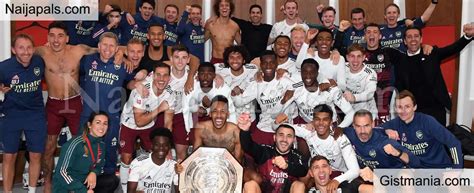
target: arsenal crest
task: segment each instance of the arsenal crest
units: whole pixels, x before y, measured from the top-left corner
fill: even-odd
[[[92,69],[97,70],[97,67],[98,63],[94,60],[92,63]]]
[[[383,54],[379,54],[378,56],[377,54],[377,58],[379,62],[382,62],[384,59],[384,55]]]
[[[39,76],[40,74],[40,68],[39,67],[35,67],[33,71],[36,76]]]
[[[14,75],[12,79],[11,82],[12,85],[20,83],[19,82],[19,77],[20,76],[16,75],[15,76]]]

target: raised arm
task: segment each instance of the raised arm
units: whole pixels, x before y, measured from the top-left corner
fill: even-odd
[[[434,11],[438,2],[438,0],[432,0],[432,2],[425,10],[421,17],[422,22],[425,23],[429,21],[432,15],[432,14]],[[434,3],[435,2],[437,3]]]

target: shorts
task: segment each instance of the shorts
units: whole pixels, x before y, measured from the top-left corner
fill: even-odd
[[[222,63],[224,63],[224,59],[223,59],[212,57],[210,61],[211,64]]]
[[[184,118],[182,113],[177,113],[179,114],[174,114],[173,119],[173,126],[172,131],[173,137],[173,141],[175,144],[186,145],[190,145],[190,142],[188,134],[185,128]],[[164,126],[164,113],[160,113],[157,117],[156,121],[155,122],[155,126],[156,128],[162,126]]]
[[[59,135],[60,131],[66,122],[73,136],[77,136],[79,129],[80,125],[80,117],[82,110],[82,100],[79,94],[75,96],[64,100],[48,97],[46,105],[47,121],[47,125],[48,135]]]
[[[266,132],[262,131],[259,129],[255,129],[251,134],[253,141],[257,143],[258,144],[274,145],[274,133]]]
[[[3,128],[2,139],[4,147],[4,152],[9,153],[17,153],[20,145],[22,132],[25,134],[27,150],[30,152],[39,153],[43,153],[45,149],[45,144],[47,136],[46,118],[44,113],[33,112],[29,112],[19,116],[7,116],[3,118]]]
[[[126,153],[131,154],[135,151],[135,147],[136,137],[140,138],[140,142],[142,146],[142,148],[146,150],[146,151],[150,151],[151,149],[151,141],[149,137],[154,128],[150,128],[142,130],[136,130],[129,128],[126,126],[122,124],[120,128],[120,132],[119,136],[120,142],[120,152],[122,153]]]

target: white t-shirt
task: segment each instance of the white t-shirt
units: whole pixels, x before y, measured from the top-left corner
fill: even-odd
[[[134,89],[133,89],[127,102],[124,106],[121,116],[121,124],[131,129],[138,130],[142,130],[150,128],[155,124],[154,120],[153,120],[145,126],[141,127],[137,127],[135,119],[133,109],[134,108],[140,109],[145,111],[150,112],[154,110],[159,107],[162,102],[167,102],[172,111],[175,103],[175,99],[172,93],[170,86],[168,85],[162,93],[158,97],[153,90],[152,83],[153,85],[153,79],[147,78],[144,83],[144,86],[148,89],[149,95],[148,97],[144,98]]]
[[[286,21],[287,20],[281,20],[283,21],[276,22],[273,26],[269,36],[270,39],[274,40],[277,36],[281,35],[285,35],[289,37],[290,37],[291,33],[291,30],[298,25],[299,25],[305,29],[306,32],[309,28],[309,27],[307,24],[303,23],[296,23],[292,25],[288,25]]]
[[[199,81],[195,81],[193,91],[183,97],[183,116],[185,124],[186,131],[189,133],[194,124],[192,114],[198,111],[199,107],[201,107],[204,96],[207,96],[209,100],[213,101],[212,100],[215,96],[220,95],[224,96],[228,99],[229,115],[227,121],[234,123],[237,123],[237,117],[233,100],[231,97],[231,91],[230,87],[225,84],[219,88],[216,87],[215,82],[213,82],[213,88],[209,92],[205,93],[202,90]],[[210,108],[207,108],[208,115],[210,111]]]
[[[185,74],[180,78],[175,77],[172,72],[171,74],[170,72],[170,78],[169,85],[172,91],[175,98],[175,102],[173,106],[174,108],[175,114],[183,113],[182,112],[182,108],[183,110],[182,104],[182,100],[184,93],[184,87],[187,80],[188,74],[188,66],[186,66]]]
[[[227,67],[222,63],[215,64],[216,70],[216,74],[221,75],[224,80],[225,84],[232,90],[234,88],[238,86],[240,89],[245,90],[250,84],[250,82],[254,80],[255,75],[258,71],[258,67],[254,64],[247,64],[243,65],[243,69],[244,69],[242,74],[238,76],[232,75],[230,67]],[[236,108],[236,114],[237,116],[244,112],[250,112],[251,120],[253,122],[256,118],[255,110],[256,108],[255,100],[241,106],[234,104]]]
[[[157,165],[152,161],[151,154],[149,154],[140,156],[133,160],[130,166],[130,172],[128,181],[134,182],[138,182],[137,190],[142,191],[146,193],[150,192],[171,193],[174,188],[173,186],[178,185],[178,174],[176,174],[174,168],[176,161],[167,159],[162,165]]]
[[[295,93],[293,98],[298,108],[300,117],[302,117],[305,121],[309,123],[313,120],[313,111],[315,106],[322,104],[326,104],[331,107],[334,112],[336,112],[335,106],[337,106],[345,113],[345,117],[343,121],[339,125],[339,127],[347,127],[351,125],[353,117],[354,111],[350,103],[343,97],[340,89],[336,87],[332,88],[328,91],[321,92],[319,89],[315,92],[311,92],[306,89],[303,84],[297,84],[302,85],[295,89]],[[334,123],[337,119],[337,114],[333,113],[332,119]]]
[[[267,132],[274,133],[274,131],[272,127],[275,119],[278,114],[283,113],[287,114],[289,118],[293,116],[288,112],[286,112],[291,102],[286,102],[285,104],[281,104],[281,100],[282,100],[287,90],[293,90],[293,82],[287,77],[285,76],[278,80],[275,78],[269,82],[264,81],[258,82],[254,80],[242,94],[232,98],[237,106],[249,103],[253,100],[257,100],[260,106],[261,110],[260,119],[257,126],[260,130]]]
[[[378,114],[378,110],[375,101],[374,94],[377,88],[377,75],[375,71],[368,67],[364,65],[362,70],[356,73],[351,73],[349,68],[347,65],[345,70],[346,74],[346,90],[351,92],[355,97],[355,101],[352,105],[355,112],[362,109],[369,110],[372,114],[374,119],[376,119]]]
[[[317,155],[321,155],[325,157],[329,160],[330,164],[333,169],[345,173],[338,176],[334,178],[340,183],[344,181],[348,181],[349,182],[359,176],[359,167],[356,156],[355,152],[348,138],[344,134],[335,140],[333,136],[329,135],[326,139],[320,139],[316,132],[312,132],[306,129],[304,125],[294,125],[295,131],[297,136],[305,139],[309,147],[310,152],[312,157]]]

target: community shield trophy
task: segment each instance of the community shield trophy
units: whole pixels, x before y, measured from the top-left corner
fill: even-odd
[[[200,147],[181,163],[184,169],[179,175],[179,191],[186,193],[242,193],[243,168],[237,160],[224,148],[220,148]]]

